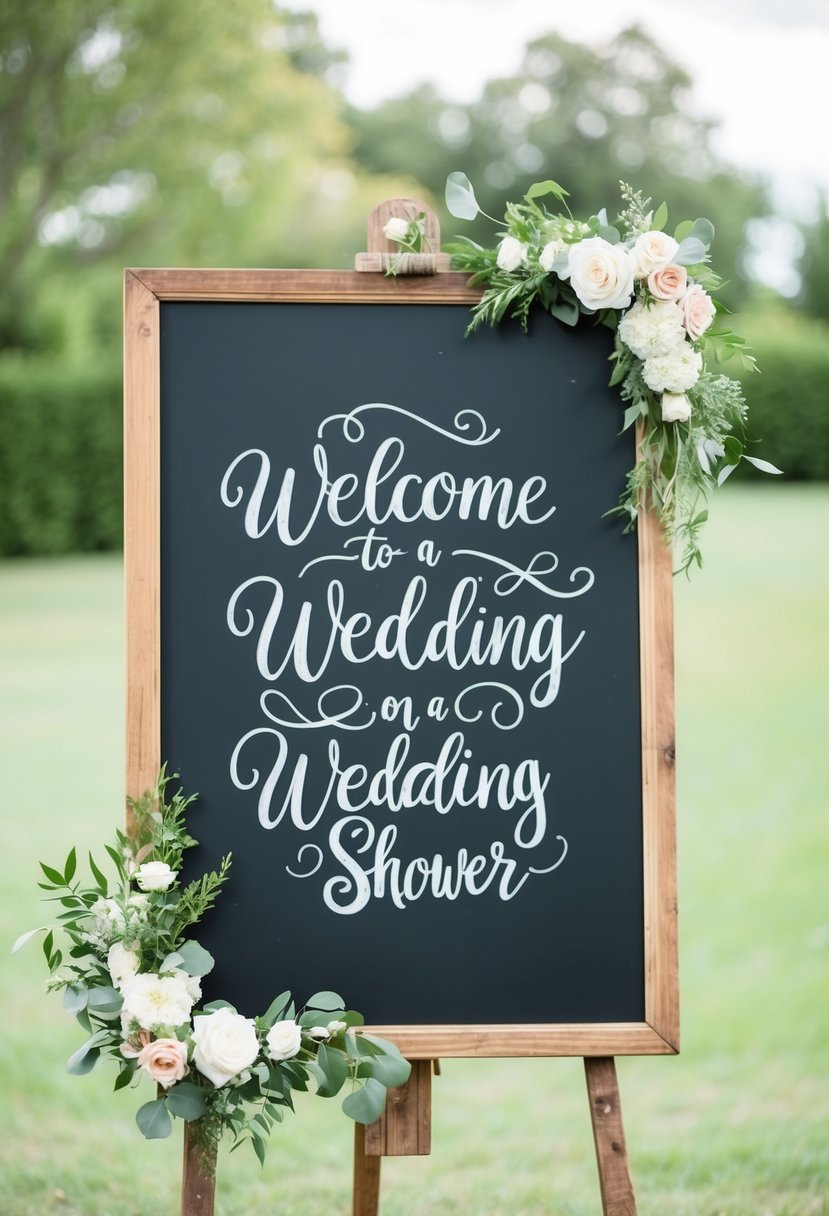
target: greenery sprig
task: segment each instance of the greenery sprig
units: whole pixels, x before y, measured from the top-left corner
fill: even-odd
[[[50,977],[47,988],[62,991],[64,1007],[75,1016],[88,1037],[67,1063],[69,1072],[82,1076],[106,1058],[118,1065],[115,1091],[137,1084],[145,1072],[158,1088],[157,1096],[140,1106],[135,1121],[147,1139],[169,1137],[174,1117],[194,1124],[198,1146],[208,1167],[221,1138],[228,1132],[235,1148],[248,1141],[262,1163],[269,1133],[293,1107],[293,1093],[315,1087],[318,1096],[330,1098],[349,1088],[341,1107],[347,1116],[363,1124],[375,1121],[382,1113],[388,1088],[405,1083],[411,1067],[393,1044],[362,1032],[363,1018],[332,991],[318,991],[298,1010],[288,990],[277,996],[263,1015],[248,1019],[223,999],[201,1006],[201,978],[213,970],[213,957],[188,933],[212,907],[229,877],[230,855],[223,858],[218,869],[184,884],[178,880],[185,851],[197,846],[184,821],[195,798],[170,789],[171,777],[162,769],[154,789],[129,804],[131,831],[115,833],[115,844],[104,847],[117,876],[112,884],[90,852],[88,860],[92,880],[79,879],[76,848],[71,849],[62,867],[41,863],[44,880],[38,884],[61,909],[54,922],[23,934],[14,945],[15,952],[40,931]]]
[[[653,509],[678,551],[681,572],[702,564],[699,533],[708,516],[707,497],[745,460],[769,474],[781,472],[773,465],[746,452],[746,405],[739,383],[711,368],[734,357],[751,370],[756,366],[743,338],[730,328],[727,309],[712,295],[723,283],[707,262],[715,228],[707,219],[684,220],[669,234],[667,204],[652,209],[651,201],[625,183],[619,183],[624,206],[613,223],[604,209],[582,221],[569,210],[567,190],[551,179],[533,184],[519,203],[508,203],[497,248],[485,248],[465,237],[447,247],[456,268],[470,274],[470,285],[483,287],[467,332],[513,317],[527,330],[531,309],[537,305],[571,328],[585,315],[615,331],[610,384],[618,387],[625,408],[621,431],[638,426],[638,455],[617,505],[606,513],[623,518],[626,531],[635,528],[640,512]],[[446,204],[455,217],[472,220],[482,213],[466,175],[456,171],[446,181]],[[563,208],[556,212],[544,201],[552,198]]]

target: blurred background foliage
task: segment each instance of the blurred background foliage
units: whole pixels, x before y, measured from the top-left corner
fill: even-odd
[[[497,216],[536,179],[552,175],[571,190],[576,213],[614,207],[621,177],[669,206],[673,220],[706,214],[716,225],[715,265],[729,281],[724,296],[754,346],[764,373],[750,379],[753,436],[765,439],[763,452],[794,478],[829,478],[829,215],[825,207],[800,240],[799,296],[781,298],[755,279],[756,257],[776,220],[767,184],[724,163],[713,153],[712,123],[696,114],[692,80],[643,30],[631,27],[601,49],[579,45],[552,33],[529,44],[517,75],[489,81],[474,104],[458,105],[428,86],[365,111],[348,105],[336,81],[340,53],[322,42],[314,14],[283,11],[270,0],[202,0],[195,6],[164,0],[2,0],[0,11],[0,482],[3,496],[0,554],[48,553],[114,548],[120,544],[120,392],[121,270],[124,265],[349,266],[364,243],[365,216],[382,198],[411,193],[437,206],[447,240],[460,228],[441,205],[445,175],[457,168],[469,174],[485,210]],[[492,228],[464,225],[472,237],[492,244]]]

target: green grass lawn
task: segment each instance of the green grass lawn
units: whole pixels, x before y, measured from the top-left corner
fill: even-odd
[[[619,1065],[630,1160],[642,1216],[825,1216],[829,1208],[829,844],[826,801],[829,773],[829,490],[821,487],[728,486],[708,526],[705,570],[676,583],[680,889],[682,938],[683,1053],[679,1058],[623,1059]],[[11,960],[7,950],[18,933],[44,920],[35,889],[37,859],[60,860],[73,843],[97,847],[120,821],[122,790],[121,568],[117,558],[104,557],[0,564],[0,756],[4,838],[0,912],[2,1027],[0,1035],[0,1212],[5,1216],[157,1216],[178,1211],[179,1134],[167,1142],[145,1143],[133,1124],[134,1110],[150,1094],[111,1094],[112,1076],[106,1068],[79,1080],[63,1070],[81,1032],[56,999],[42,995],[45,970],[36,945]],[[453,1061],[435,1083],[433,1156],[385,1161],[382,1213],[593,1216],[600,1208],[581,1061]],[[309,1216],[350,1210],[351,1128],[335,1104],[312,1099],[274,1136],[264,1172],[247,1149],[220,1160],[217,1208],[223,1216]]]

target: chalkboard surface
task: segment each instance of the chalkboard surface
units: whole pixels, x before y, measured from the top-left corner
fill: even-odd
[[[200,870],[232,851],[232,878],[198,936],[218,960],[206,990],[253,1016],[286,987],[300,1000],[322,987],[335,989],[379,1026],[643,1025],[647,1014],[639,545],[603,514],[616,501],[635,456],[633,432],[620,436],[618,394],[607,387],[610,334],[592,326],[574,332],[538,317],[528,337],[509,324],[464,338],[469,311],[453,303],[162,299],[160,305],[160,754],[199,798],[192,815]]]

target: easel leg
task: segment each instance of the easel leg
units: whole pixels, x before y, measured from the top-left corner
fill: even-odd
[[[192,1124],[188,1122],[184,1126],[184,1151],[180,1216],[214,1216],[215,1188],[215,1153],[208,1162],[195,1149],[191,1132]]]
[[[585,1058],[584,1062],[604,1216],[636,1216],[636,1203],[629,1171],[614,1057]]]
[[[367,1156],[365,1149],[365,1125],[357,1123],[355,1127],[354,1161],[353,1216],[378,1216],[381,1160],[381,1156]]]

